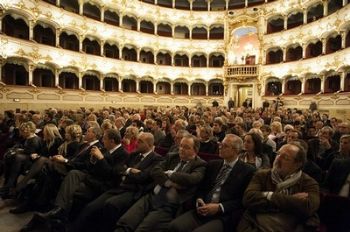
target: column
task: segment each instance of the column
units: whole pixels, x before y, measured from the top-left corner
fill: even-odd
[[[282,79],[282,86],[281,91],[283,95],[285,92],[285,88],[286,80],[284,79]]]
[[[83,11],[84,1],[83,0],[79,0],[79,14],[82,15],[83,15]]]
[[[103,85],[104,79],[102,74],[101,73],[99,77],[100,83],[100,90],[104,90],[104,86]]]
[[[341,42],[341,47],[343,50],[346,46],[346,31],[341,31],[340,34],[342,39]]]
[[[35,68],[36,67],[32,64],[29,64],[28,67],[29,80],[28,81],[29,85],[32,85],[33,83],[33,72]]]
[[[59,70],[57,69],[55,69],[55,86],[59,86]]]
[[[175,33],[175,26],[172,26],[172,37],[174,37]]]
[[[122,80],[120,76],[118,79],[118,88],[119,92],[123,92],[122,87]]]
[[[288,24],[288,16],[284,16],[284,30],[287,30]]]
[[[192,39],[192,28],[193,27],[189,28],[189,38]]]
[[[101,39],[100,44],[101,49],[100,50],[101,54],[99,55],[104,56],[104,48],[105,42],[106,41],[102,40]]]
[[[175,0],[172,0],[172,8],[175,8]]]
[[[61,29],[60,28],[56,28],[56,47],[59,47],[60,45],[60,37]]]
[[[2,32],[2,17],[0,17],[0,32]]]
[[[324,89],[325,81],[326,77],[325,79],[325,75],[321,75],[321,81],[320,92],[323,93],[324,93]]]
[[[343,71],[340,76],[340,91],[344,91],[345,87],[345,83],[346,73],[347,72]]]
[[[323,55],[326,54],[326,45],[327,43],[326,38],[322,38],[321,40],[322,44],[322,53]]]
[[[191,93],[191,84],[193,83],[188,83],[188,94],[190,97]]]
[[[304,9],[303,12],[303,24],[307,24],[307,9]]]
[[[205,84],[206,92],[206,96],[210,95],[209,94],[209,83],[207,83]]]
[[[248,7],[248,0],[245,0],[245,7]]]
[[[140,83],[140,80],[138,79],[136,79],[136,92],[139,93],[140,93],[140,85],[139,87]]]
[[[306,57],[306,51],[307,45],[306,44],[302,44],[302,58],[305,59]]]
[[[170,84],[170,91],[171,95],[174,95],[174,84],[172,81]]]
[[[287,49],[284,47],[282,48],[283,56],[283,62],[286,62]]]
[[[100,21],[103,22],[104,22],[104,18],[105,8],[103,5],[100,10],[101,10],[101,16]]]
[[[301,81],[301,93],[304,94],[305,93],[305,89],[306,81],[307,81],[305,77],[303,77]]]
[[[206,67],[209,67],[210,65],[210,58],[207,54],[206,59]]]
[[[152,63],[157,64],[157,54],[158,53],[154,52],[154,62]]]
[[[158,22],[155,22],[154,25],[154,34],[157,35],[158,27]]]
[[[137,18],[137,31],[140,31],[140,23],[141,23],[139,18]]]
[[[264,49],[262,49],[261,58],[261,64],[266,64],[266,50]]]
[[[124,14],[120,14],[119,17],[120,17],[119,20],[119,27],[122,27],[123,23]]]
[[[82,81],[83,75],[80,71],[78,74],[78,83],[79,89],[83,89],[83,82]]]
[[[155,5],[159,4],[158,3],[158,0],[155,0]]]
[[[122,54],[123,56],[122,51],[123,50],[122,47],[124,47],[120,44],[119,48],[118,46],[119,54],[119,59],[122,60],[123,60],[123,57]]]
[[[175,60],[174,59],[175,55],[173,54],[171,54],[171,66],[175,66]]]
[[[346,6],[348,4],[348,0],[343,0],[343,6]]]
[[[228,10],[229,2],[229,0],[227,0],[225,1],[226,5],[226,10]]]
[[[194,9],[193,8],[193,0],[188,1],[190,2],[190,10]]]
[[[154,80],[153,85],[153,90],[154,94],[157,94],[157,90],[156,85],[157,84]]]
[[[141,49],[139,48],[136,49],[137,55],[137,60],[135,61],[140,62],[140,55]]]
[[[56,0],[56,6],[59,7],[60,5],[60,0]]]
[[[327,0],[323,0],[323,8],[324,8],[323,12],[323,16],[327,16],[328,14],[328,1]]]
[[[34,22],[31,20],[29,20],[29,40],[33,40],[33,30],[34,24],[33,26]]]
[[[210,28],[208,26],[207,31],[207,40],[211,39],[210,38]]]
[[[209,12],[210,10],[211,0],[208,0],[207,3],[207,8]]]
[[[83,36],[81,35],[79,35],[79,52],[82,52],[83,50]]]

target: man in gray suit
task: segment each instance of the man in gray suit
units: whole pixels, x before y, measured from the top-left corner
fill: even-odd
[[[181,140],[179,154],[168,155],[167,159],[154,168],[151,175],[155,182],[157,184],[152,193],[148,194],[140,199],[121,217],[117,223],[117,229],[114,231],[160,231],[165,229],[170,221],[173,219],[182,203],[191,198],[196,190],[197,186],[201,181],[204,175],[206,162],[200,159],[197,155],[199,148],[199,141],[194,136],[190,135],[185,137]]]

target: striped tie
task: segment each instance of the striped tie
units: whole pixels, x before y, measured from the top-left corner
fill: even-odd
[[[226,179],[228,173],[230,172],[231,168],[228,164],[224,164],[217,176],[215,183],[213,187],[209,193],[208,192],[207,198],[208,202],[217,201],[220,199],[213,199],[213,196],[218,194],[220,190],[221,185],[223,184]]]

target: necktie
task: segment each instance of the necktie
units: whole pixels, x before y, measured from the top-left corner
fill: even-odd
[[[135,159],[133,167],[136,168],[138,168],[139,167],[141,162],[142,162],[143,158],[144,158],[142,154],[140,152],[140,155],[139,153]]]
[[[180,172],[181,172],[184,167],[185,166],[187,162],[185,161],[180,161],[180,165],[179,165],[177,169],[176,167],[176,170],[173,171]]]
[[[227,175],[231,169],[232,168],[228,165],[226,164],[225,163],[218,174],[213,187],[209,193],[208,192],[207,198],[208,202],[217,201],[220,199],[213,199],[215,194],[217,196],[221,188],[221,186],[224,182],[226,179]]]

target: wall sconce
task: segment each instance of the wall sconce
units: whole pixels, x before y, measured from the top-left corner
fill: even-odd
[[[14,98],[13,101],[16,102],[20,102],[20,99],[16,98]]]

